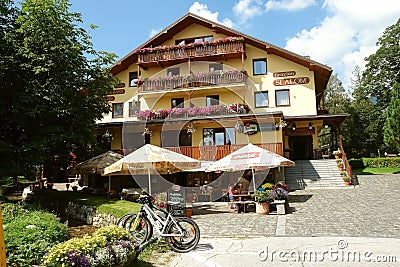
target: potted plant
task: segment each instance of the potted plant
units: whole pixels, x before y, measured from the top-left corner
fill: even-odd
[[[339,149],[337,150],[332,152],[332,153],[335,157],[336,159],[340,159],[342,154],[341,150]]]
[[[339,171],[343,171],[344,169],[344,164],[342,160],[338,160],[337,163],[337,165],[339,169]]]
[[[265,190],[261,188],[259,188],[254,194],[256,202],[256,212],[264,215],[269,214],[269,208],[270,202],[274,201],[273,200],[271,196],[270,197],[271,190],[267,189]]]
[[[350,185],[351,179],[351,178],[352,177],[348,176],[347,172],[346,174],[343,178],[343,180],[345,183],[345,185]]]

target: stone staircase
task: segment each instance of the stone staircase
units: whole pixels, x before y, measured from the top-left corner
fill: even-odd
[[[321,160],[295,160],[295,166],[285,167],[285,181],[288,186],[288,190],[314,189],[335,188],[343,188],[347,187],[341,177],[335,159],[325,159]]]

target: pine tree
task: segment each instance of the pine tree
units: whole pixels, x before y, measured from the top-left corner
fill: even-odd
[[[384,126],[384,142],[389,148],[396,149],[395,153],[396,152],[400,152],[400,83],[396,83],[393,88],[391,100],[389,104],[388,108],[386,112],[386,120]]]

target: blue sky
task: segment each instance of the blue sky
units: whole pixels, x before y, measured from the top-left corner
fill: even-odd
[[[400,16],[400,0],[394,0],[235,0],[221,0],[217,1],[205,0],[192,1],[188,0],[151,0],[143,1],[121,0],[116,1],[102,0],[71,0],[72,10],[83,14],[84,26],[89,31],[96,49],[115,53],[119,57],[123,57],[157,33],[189,12],[205,17],[252,36],[302,55],[307,55],[319,62],[332,67],[344,83],[349,88],[351,74],[356,65],[364,67],[364,58],[376,51],[376,42],[386,27],[396,23]],[[100,27],[90,31],[89,24],[94,24]]]

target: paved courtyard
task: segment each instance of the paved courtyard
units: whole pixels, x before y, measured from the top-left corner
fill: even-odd
[[[205,204],[194,208],[193,219],[198,223],[203,237],[237,237],[282,236],[344,236],[367,237],[400,237],[400,175],[359,175],[360,186],[341,189],[319,189],[295,191],[290,193],[289,204],[289,213],[285,215],[260,215],[253,212],[235,214],[226,203]]]

